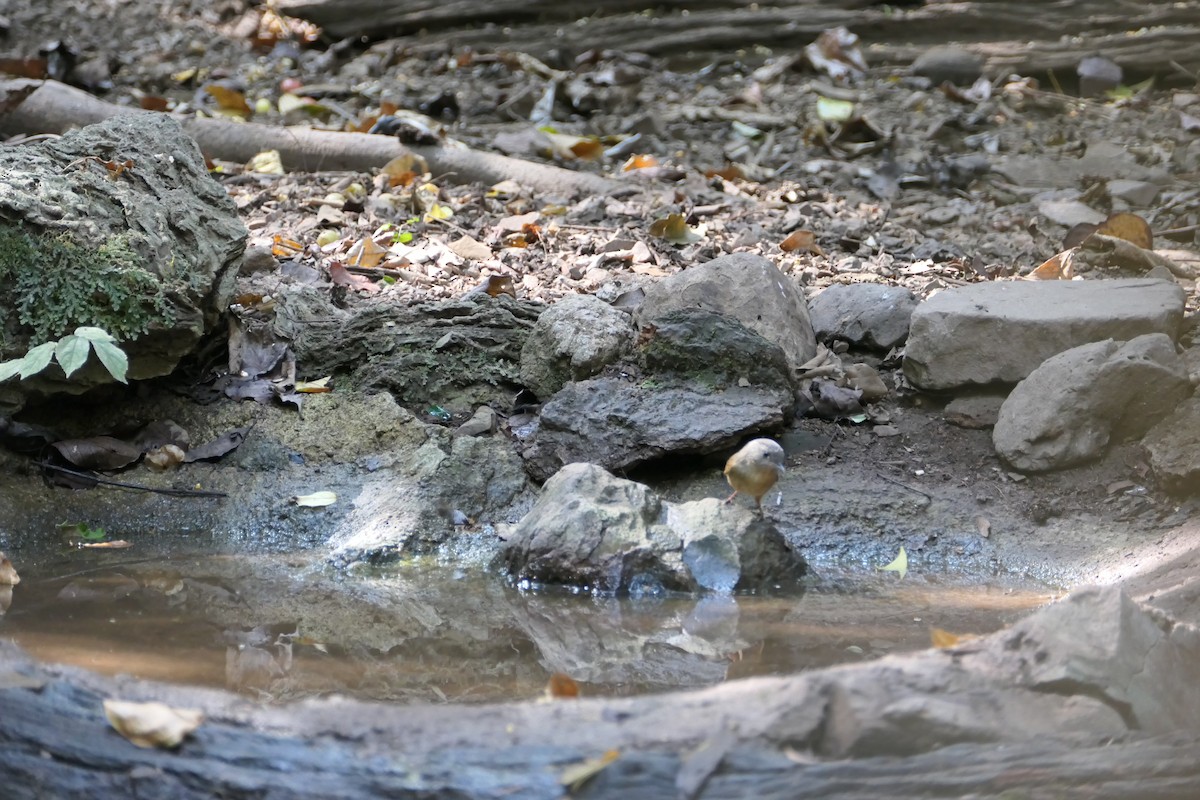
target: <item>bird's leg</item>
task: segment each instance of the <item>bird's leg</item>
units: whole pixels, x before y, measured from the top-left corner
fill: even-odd
[[[732,503],[735,497],[737,496],[738,492],[736,489],[731,495],[724,500],[724,504],[728,504]]]

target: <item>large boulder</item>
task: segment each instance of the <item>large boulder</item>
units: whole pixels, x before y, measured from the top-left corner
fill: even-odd
[[[606,366],[616,361],[633,346],[634,328],[629,315],[590,295],[576,295],[561,299],[541,314],[522,347],[520,359],[520,372],[522,383],[539,397],[548,398],[568,382],[584,380],[597,374]]]
[[[0,151],[0,359],[17,357],[32,345],[59,339],[79,326],[99,326],[117,337],[129,358],[128,378],[141,379],[167,375],[213,325],[230,302],[247,233],[226,190],[209,175],[201,152],[176,121],[163,113],[115,117],[54,139]],[[99,363],[91,363],[67,380],[55,364],[26,381],[5,383],[1,403],[15,408],[28,393],[81,392],[113,380]]]
[[[1169,337],[1161,333],[1141,336],[1124,343],[1108,340],[1079,346],[1046,360],[1013,390],[1002,406],[992,436],[998,455],[1013,468],[1031,473],[1072,466],[1101,457],[1109,443],[1143,435],[1193,392],[1186,367]]]
[[[794,401],[790,369],[781,348],[754,333],[735,320],[708,311],[693,309],[672,312],[658,319],[654,332],[640,345],[640,364],[631,364],[625,374],[567,384],[542,407],[535,429],[523,439],[522,453],[532,477],[543,481],[567,463],[590,462],[616,471],[671,454],[708,453],[730,447],[748,435],[776,429],[787,421]]]
[[[601,592],[657,593],[666,590],[727,592],[800,575],[805,567],[772,524],[739,507],[727,505],[715,498],[677,505],[666,503],[645,485],[616,477],[594,464],[568,464],[547,481],[535,506],[519,523],[508,539],[501,559],[509,573],[520,582],[564,584]]]
[[[811,359],[816,353],[816,340],[803,295],[793,280],[781,272],[767,258],[747,253],[736,253],[719,257],[670,276],[649,288],[638,311],[639,324],[657,324],[656,320],[669,312],[687,308],[704,309],[734,318],[766,339],[780,345],[793,369]]]
[[[918,306],[912,317],[904,364],[905,376],[917,388],[934,391],[1019,382],[1049,357],[1076,346],[1106,339],[1126,341],[1148,333],[1162,333],[1176,340],[1182,322],[1185,294],[1174,282],[1146,279],[1077,281],[1013,281],[980,283],[941,291]]]

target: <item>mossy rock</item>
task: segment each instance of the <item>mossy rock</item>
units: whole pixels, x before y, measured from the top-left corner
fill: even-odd
[[[81,326],[99,326],[115,336],[130,358],[128,378],[141,379],[168,374],[217,322],[231,297],[247,233],[226,190],[209,175],[199,149],[175,120],[165,115],[148,113],[117,117],[70,133],[58,139],[0,151],[0,360],[18,357],[32,346],[57,339]],[[10,408],[32,395],[59,392],[80,393],[111,381],[108,371],[91,362],[68,380],[54,366],[25,381],[10,380],[0,388]]]

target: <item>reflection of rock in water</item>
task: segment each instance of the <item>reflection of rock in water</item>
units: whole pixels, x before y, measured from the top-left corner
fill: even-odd
[[[295,625],[260,626],[248,631],[226,630],[223,636],[227,644],[225,670],[226,687],[232,690],[243,691],[255,690],[269,692],[274,682],[288,675],[292,667],[292,640],[297,633]]]
[[[731,592],[736,585],[740,576],[740,565],[736,546],[730,538],[711,535],[698,540],[688,542],[683,551],[683,561],[695,581],[704,589],[720,592]]]
[[[512,608],[514,619],[538,648],[541,665],[549,672],[563,672],[583,684],[621,686],[624,691],[662,690],[715,684],[723,679],[728,655],[746,645],[737,639],[737,600],[728,596],[698,601],[691,597],[651,598],[637,600],[581,596],[569,597],[556,593],[546,595],[522,595]]]

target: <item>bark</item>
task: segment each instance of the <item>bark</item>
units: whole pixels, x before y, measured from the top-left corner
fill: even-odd
[[[174,799],[221,797],[336,798],[561,798],[565,797],[826,798],[1013,796],[1067,800],[1185,800],[1200,786],[1199,736],[1185,733],[1079,745],[1055,739],[1004,744],[960,744],[910,756],[817,760],[765,735],[772,726],[780,734],[779,704],[794,699],[787,680],[761,679],[701,692],[628,700],[599,700],[469,707],[378,706],[337,699],[314,701],[286,708],[264,708],[229,694],[102,677],[77,670],[36,664],[11,645],[0,645],[0,788],[5,798],[170,797]],[[149,699],[205,710],[208,719],[178,750],[141,750],[120,737],[105,721],[100,702],[110,697]],[[619,756],[579,791],[570,792],[559,780],[566,769],[612,749]]]
[[[904,65],[933,44],[959,43],[984,57],[987,73],[1072,71],[1082,56],[1102,53],[1135,74],[1175,72],[1174,62],[1194,69],[1200,62],[1200,8],[1197,3],[1135,3],[1124,0],[1102,0],[1083,5],[1067,0],[1043,3],[949,2],[908,9],[861,2],[818,3],[785,0],[762,7],[742,1],[655,4],[660,11],[648,17],[640,13],[645,4],[616,0],[590,5],[586,24],[565,24],[576,20],[579,8],[571,4],[529,3],[505,0],[487,4],[422,2],[398,4],[383,0],[290,0],[282,5],[288,13],[318,22],[331,36],[407,36],[403,44],[418,49],[515,49],[543,58],[554,50],[572,57],[587,50],[608,48],[662,55],[702,50],[714,55],[734,52],[755,44],[793,53],[828,28],[843,24],[861,37],[872,65]],[[685,5],[689,14],[677,13]]]
[[[285,168],[298,171],[341,170],[373,171],[409,150],[424,157],[435,176],[445,175],[460,183],[477,182],[490,185],[509,179],[541,191],[571,195],[612,192],[618,184],[599,176],[453,146],[403,146],[396,137],[233,122],[213,119],[185,118],[179,121],[208,157],[244,163],[263,150],[279,150]],[[53,81],[46,81],[0,118],[0,135],[59,133],[106,119],[118,114],[153,113],[113,105],[82,91]],[[19,97],[30,81],[0,81],[0,98]]]

